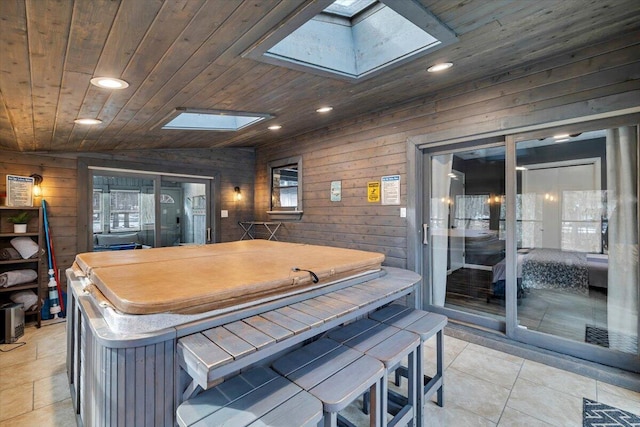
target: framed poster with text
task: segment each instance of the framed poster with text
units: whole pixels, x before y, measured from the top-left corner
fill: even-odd
[[[6,175],[6,206],[15,207],[29,207],[33,206],[33,194],[34,178],[12,175]]]

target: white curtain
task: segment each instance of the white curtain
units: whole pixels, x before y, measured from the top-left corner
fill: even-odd
[[[430,216],[432,265],[432,304],[439,306],[444,306],[446,291],[447,274],[448,242],[450,195],[450,186],[453,154],[445,154],[432,157],[431,166],[431,191]]]
[[[623,337],[637,337],[638,331],[638,303],[639,289],[638,264],[639,260],[638,243],[638,138],[637,127],[623,127],[607,130],[606,147],[607,169],[608,255],[609,253],[607,312],[610,348],[630,352],[629,345],[620,345],[619,339],[611,339],[616,335]],[[630,351],[638,353],[638,346]]]

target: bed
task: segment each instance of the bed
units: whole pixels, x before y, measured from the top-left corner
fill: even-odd
[[[536,248],[534,249],[519,249],[517,259],[517,278],[523,289],[552,289],[584,294],[588,294],[589,287],[607,287],[607,280],[608,264],[606,255],[599,255],[545,248]],[[504,259],[493,266],[493,276],[492,281],[494,289],[503,287],[506,276],[506,264]]]

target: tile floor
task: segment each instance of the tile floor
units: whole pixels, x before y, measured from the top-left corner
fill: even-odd
[[[433,403],[427,403],[425,426],[582,426],[582,398],[586,397],[640,415],[640,393],[615,386],[445,335],[445,407],[441,408]],[[65,361],[65,322],[37,328],[29,326],[20,340],[27,344],[13,351],[0,353],[0,427],[11,426],[74,426],[75,419],[67,384]],[[425,345],[426,374],[435,371],[435,338]],[[357,414],[357,423],[367,418]],[[13,345],[0,345],[4,351]]]

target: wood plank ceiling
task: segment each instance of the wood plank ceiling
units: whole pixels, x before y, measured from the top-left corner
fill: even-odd
[[[241,57],[244,51],[310,3],[299,0],[1,0],[0,11],[0,149],[25,152],[104,151],[150,148],[194,148],[254,146],[290,137],[369,112],[378,111],[421,98],[445,97],[447,88],[487,76],[500,77],[506,70],[626,34],[637,37],[640,26],[640,4],[639,0],[421,0],[422,4],[458,35],[459,41],[438,51],[367,80],[354,83],[269,65]],[[270,113],[276,118],[238,132],[172,131],[150,128],[178,107],[236,110]],[[131,84],[126,90],[110,91],[92,86],[89,81],[94,76],[118,76]],[[426,67],[445,60],[456,65],[444,74],[427,74]],[[87,126],[73,124],[79,116],[102,119],[101,125]],[[333,112],[321,116],[314,110],[323,105],[334,106]],[[276,132],[267,130],[267,126],[276,122],[284,127]]]

